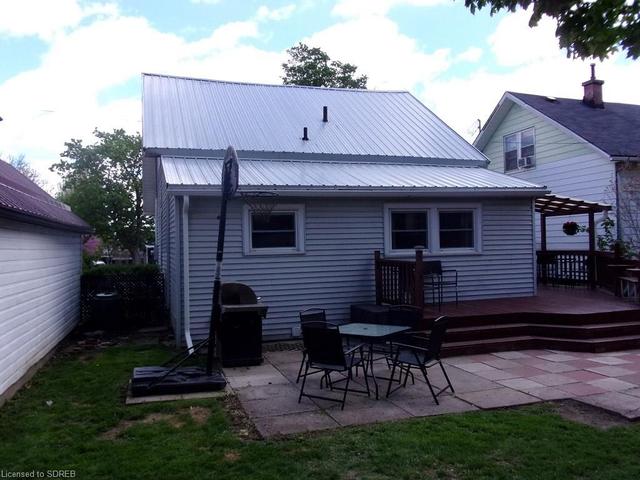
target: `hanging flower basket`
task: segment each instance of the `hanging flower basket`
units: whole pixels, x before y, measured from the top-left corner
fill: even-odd
[[[580,231],[580,227],[579,226],[576,222],[572,221],[568,221],[563,224],[562,228],[564,233],[571,236],[575,235]]]

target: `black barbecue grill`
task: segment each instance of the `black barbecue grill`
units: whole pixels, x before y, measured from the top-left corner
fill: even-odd
[[[260,302],[250,286],[240,283],[222,283],[221,290],[221,319],[219,329],[219,338],[220,352],[223,366],[228,367],[258,365],[262,363],[262,321],[266,316],[268,307]]]

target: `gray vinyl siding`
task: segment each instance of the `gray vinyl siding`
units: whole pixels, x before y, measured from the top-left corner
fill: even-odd
[[[615,168],[610,159],[552,124],[546,118],[520,106],[514,104],[487,144],[483,152],[491,162],[488,168],[500,172],[504,172],[504,159],[503,136],[531,127],[535,127],[535,152],[536,164],[535,168],[519,171],[508,172],[509,175],[549,188],[553,194],[592,201],[615,204],[614,186],[615,180]],[[587,215],[549,218],[547,222],[547,249],[588,249],[588,233],[581,233],[571,237],[562,233],[562,224],[570,220],[586,226],[588,222]],[[540,247],[540,220],[536,215],[536,244]],[[602,229],[598,226],[598,234],[602,234]]]
[[[79,317],[81,261],[81,238],[78,234],[1,219],[0,221],[0,394],[17,381],[35,364],[60,342],[75,326]]]
[[[229,207],[223,274],[225,281],[237,281],[249,284],[270,308],[264,327],[265,338],[284,338],[297,335],[298,311],[311,307],[326,308],[330,320],[348,319],[350,304],[375,301],[373,250],[384,250],[384,201],[380,199],[359,200],[345,199],[311,199],[305,200],[281,199],[282,203],[303,203],[305,207],[305,254],[257,256],[243,254],[242,231],[242,203],[233,200]],[[482,238],[483,250],[481,254],[432,257],[441,259],[445,267],[459,269],[461,299],[470,299],[534,295],[532,216],[530,199],[506,200],[495,199],[482,201]],[[194,339],[200,338],[207,332],[210,309],[217,229],[218,202],[212,198],[192,197],[189,215],[189,280],[191,329]]]

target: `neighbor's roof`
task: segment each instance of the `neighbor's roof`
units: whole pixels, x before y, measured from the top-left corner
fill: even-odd
[[[495,172],[482,167],[458,167],[391,163],[387,164],[377,163],[268,160],[240,160],[239,172],[239,191],[260,190],[302,194],[318,191],[325,195],[329,192],[340,194],[349,192],[358,193],[390,193],[394,194],[444,192],[449,193],[475,191],[499,192],[546,193],[547,189],[514,177]],[[162,157],[161,163],[165,180],[170,190],[179,191],[213,191],[212,186],[219,188],[223,161],[219,158]]]
[[[223,152],[230,144],[239,152],[268,152],[321,155],[341,155],[427,159],[448,160],[486,164],[486,157],[464,140],[410,93],[403,91],[383,91],[239,83],[145,74],[143,78],[143,147],[154,154],[186,154],[210,157],[211,152]],[[303,127],[308,127],[309,141],[302,140]],[[323,106],[328,106],[328,122],[323,122]]]
[[[521,102],[569,130],[586,141],[612,157],[640,157],[640,105],[604,102],[604,108],[593,108],[576,99],[549,97],[544,96],[512,92],[506,92],[504,98],[511,99],[515,98],[517,103]],[[484,127],[491,131],[493,120],[500,124],[500,116],[497,112],[498,106]],[[484,148],[479,136],[475,143],[481,148]],[[488,142],[489,134],[484,140]]]
[[[21,221],[49,226],[62,229],[86,233],[91,232],[91,227],[79,217],[70,211],[66,205],[57,201],[42,189],[9,164],[0,159],[0,216],[4,216]]]

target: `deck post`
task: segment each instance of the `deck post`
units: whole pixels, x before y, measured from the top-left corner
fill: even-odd
[[[380,261],[381,259],[381,252],[378,250],[374,250],[374,259],[375,281],[375,288],[376,304],[379,305],[382,303],[382,273]]]
[[[414,282],[414,295],[413,293],[414,300],[414,305],[420,308],[424,308],[424,276],[423,253],[423,249],[420,247],[416,247],[415,253]]]
[[[545,213],[540,213],[541,225],[541,250],[543,258],[538,260],[537,264],[540,265],[541,271],[541,280],[543,285],[547,285],[548,281],[548,270],[547,259],[545,254],[547,249],[547,217]]]
[[[595,217],[595,213],[593,210],[589,210],[588,218],[589,226],[588,224],[589,240],[588,267],[588,272],[589,284],[592,289],[596,289],[596,238]]]

